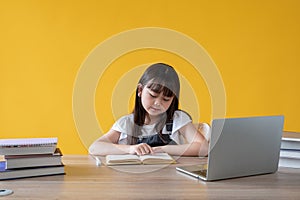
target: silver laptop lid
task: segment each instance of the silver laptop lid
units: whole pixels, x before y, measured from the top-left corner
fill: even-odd
[[[208,159],[208,163],[207,180],[214,180],[230,178],[276,172],[278,167],[279,156],[282,133],[284,117],[282,116],[265,116],[263,117],[235,118],[219,119],[212,120],[212,131]]]

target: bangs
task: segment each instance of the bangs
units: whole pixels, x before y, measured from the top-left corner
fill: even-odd
[[[154,82],[150,83],[147,85],[147,89],[148,88],[154,92],[156,93],[160,93],[162,92],[164,96],[168,97],[172,97],[176,95],[175,94],[172,90],[167,87],[163,85],[158,83],[152,83]]]

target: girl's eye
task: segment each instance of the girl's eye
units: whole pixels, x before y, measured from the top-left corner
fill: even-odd
[[[149,94],[150,96],[154,98],[156,98],[158,96],[150,93]]]
[[[163,100],[167,102],[171,100],[169,99],[164,98]]]

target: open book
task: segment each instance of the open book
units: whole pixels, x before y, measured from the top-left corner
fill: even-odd
[[[176,162],[169,154],[165,153],[156,153],[154,154],[149,154],[140,156],[136,155],[127,155],[129,154],[123,155],[107,155],[106,158],[106,165],[125,165],[144,164],[169,164],[176,163]]]

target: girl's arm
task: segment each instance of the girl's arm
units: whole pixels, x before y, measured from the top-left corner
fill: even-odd
[[[99,155],[120,154],[135,154],[142,155],[146,154],[153,153],[153,152],[152,148],[148,145],[144,143],[135,145],[128,145],[118,144],[119,138],[121,133],[117,131],[111,129],[109,132],[102,136],[89,146],[89,153],[93,155]]]
[[[156,147],[153,148],[154,152],[165,152],[171,155],[193,156],[207,156],[208,152],[208,142],[204,137],[195,127],[192,123],[189,123],[183,127],[178,131],[184,136],[188,143],[187,144],[177,145],[168,145],[164,146]]]

